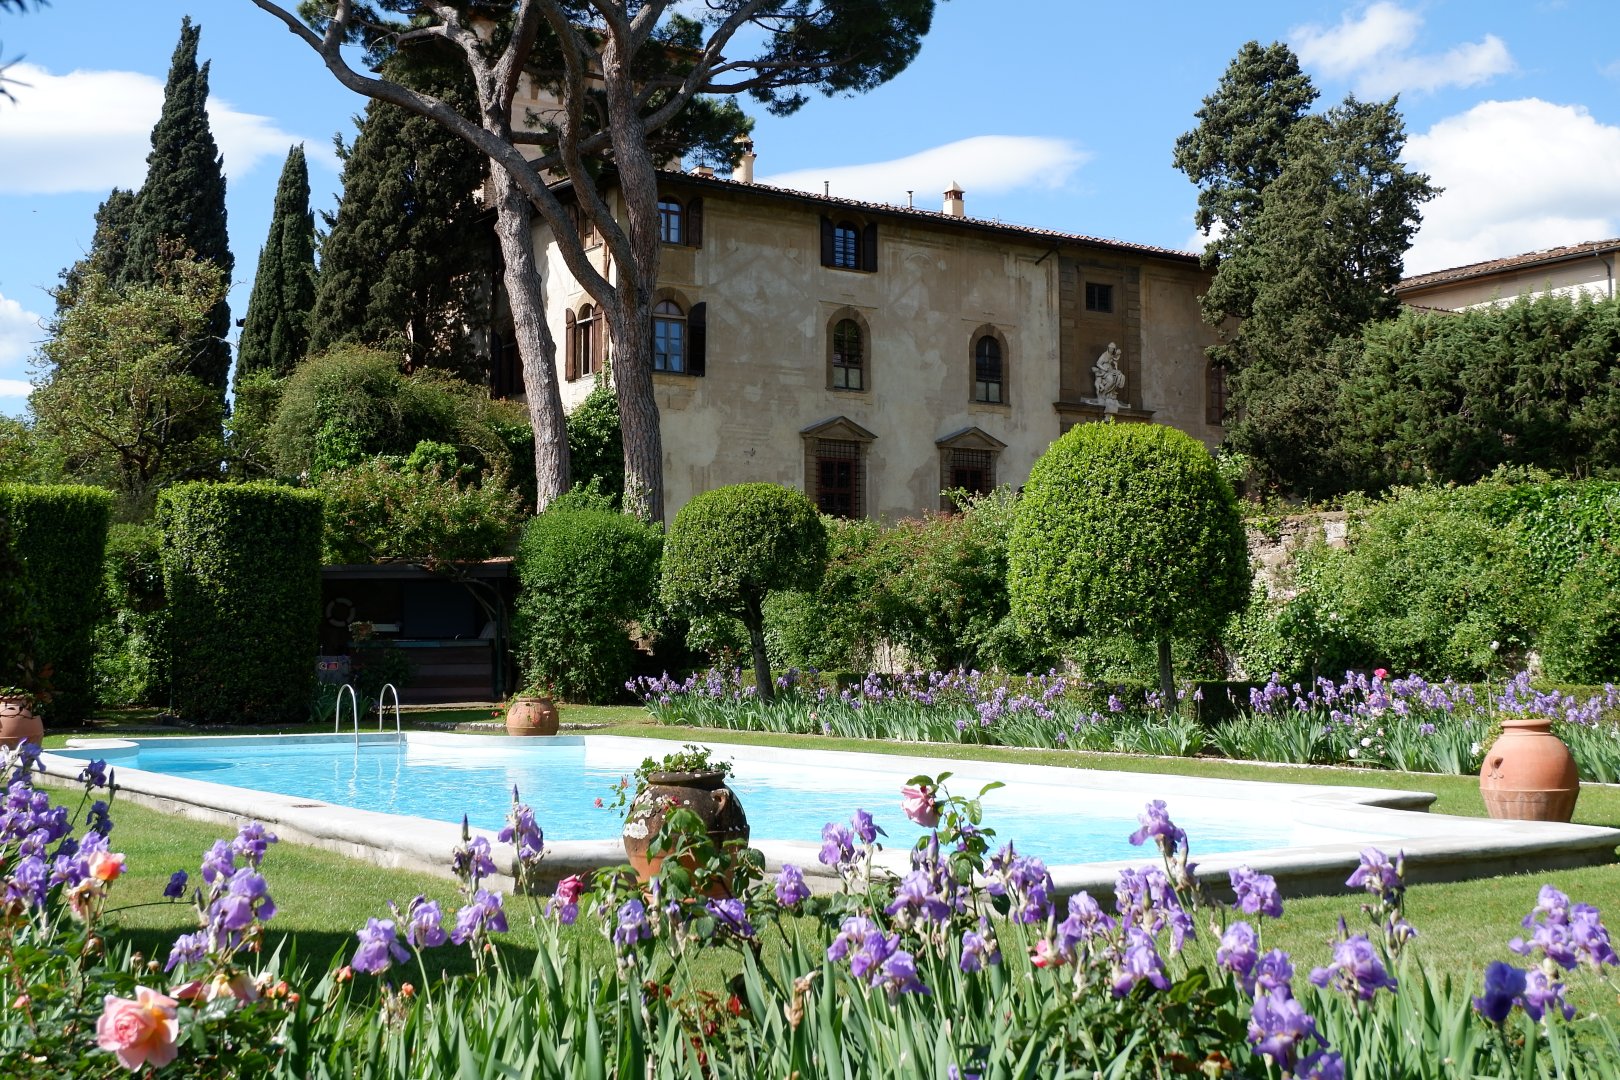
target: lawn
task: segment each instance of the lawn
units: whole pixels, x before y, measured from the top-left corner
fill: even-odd
[[[1472,981],[1490,960],[1511,958],[1506,947],[1543,882],[1550,882],[1576,899],[1597,905],[1620,927],[1620,864],[1443,885],[1416,885],[1408,891],[1408,915],[1421,932],[1414,949],[1430,968]],[[272,927],[297,939],[298,955],[318,964],[353,945],[353,933],[368,917],[383,916],[389,898],[402,903],[420,892],[446,902],[454,899],[454,884],[447,879],[381,868],[318,849],[282,844],[273,849],[264,866],[279,910]],[[1272,767],[1203,759],[1160,759],[1054,751],[929,745],[923,751],[930,756],[1245,779],[1419,789],[1437,793],[1436,812],[1476,816],[1485,814],[1475,778],[1329,768]],[[180,820],[132,804],[115,805],[117,849],[129,856],[130,872],[119,884],[117,904],[133,904],[158,895],[173,869],[195,870],[202,853],[222,831],[216,826]],[[602,734],[865,751],[901,755],[917,752],[916,746],[815,737],[677,729],[646,723],[639,708],[564,707],[563,723],[589,725]],[[1348,891],[1343,895],[1289,900],[1283,920],[1268,929],[1266,945],[1286,948],[1302,965],[1326,962],[1338,915],[1344,914],[1355,929],[1360,899]],[[193,928],[194,913],[181,904],[129,908],[116,917],[148,955],[164,956],[174,935]],[[1620,788],[1588,785],[1579,798],[1576,821],[1620,827]],[[1620,1016],[1620,1002],[1584,973],[1570,982],[1575,1002]],[[511,944],[524,955],[533,939],[525,903],[513,902]],[[431,713],[433,723],[489,719],[487,710]],[[444,962],[459,967],[459,954],[446,953]],[[599,943],[589,926],[579,932]],[[421,713],[408,716],[407,723],[421,722]],[[61,735],[46,740],[59,746]]]

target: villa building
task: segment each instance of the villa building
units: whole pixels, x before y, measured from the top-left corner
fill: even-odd
[[[1214,446],[1222,437],[1225,385],[1204,354],[1214,338],[1196,303],[1210,280],[1195,254],[970,218],[954,184],[941,211],[860,202],[755,184],[750,153],[731,179],[669,170],[661,177],[662,260],[654,314],[655,390],[661,415],[667,514],[701,491],[743,481],[770,481],[802,489],[828,514],[891,519],[941,507],[943,488],[988,491],[1001,484],[1020,485],[1050,443],[1074,424],[1104,420],[1171,424]],[[543,223],[535,237],[566,408],[579,404],[603,368],[607,335],[589,296],[569,272]]]
[[[1509,303],[1523,296],[1588,294],[1596,298],[1614,298],[1616,261],[1620,256],[1620,237],[1549,249],[1501,258],[1404,278],[1395,291],[1398,298],[1409,306],[1458,311],[1476,307]]]

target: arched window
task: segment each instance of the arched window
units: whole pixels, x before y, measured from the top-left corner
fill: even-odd
[[[574,324],[573,350],[575,361],[575,369],[578,376],[589,376],[601,369],[601,359],[597,354],[597,344],[600,339],[597,332],[598,318],[592,305],[586,304],[579,313]]]
[[[658,204],[660,239],[663,243],[680,244],[684,243],[684,210],[680,201],[671,197],[663,197]]]
[[[679,305],[668,299],[655,304],[652,317],[653,345],[653,370],[680,373],[686,371],[686,338],[687,320]]]
[[[848,269],[861,269],[860,250],[860,231],[854,223],[847,221],[835,224],[833,232],[833,253],[832,266]]]
[[[1000,341],[990,334],[984,334],[977,339],[974,345],[974,390],[973,401],[999,404],[1005,402],[1003,353]]]
[[[857,391],[866,389],[863,334],[860,325],[853,319],[845,318],[835,323],[831,338],[831,354],[830,385],[832,389]]]
[[[1213,425],[1224,425],[1229,417],[1229,393],[1226,368],[1222,364],[1211,362],[1206,369],[1206,422]]]

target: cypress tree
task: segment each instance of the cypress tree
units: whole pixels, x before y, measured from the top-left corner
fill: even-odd
[[[121,279],[127,257],[129,234],[133,219],[136,194],[129,190],[114,188],[107,199],[99,206],[94,219],[96,224],[90,253],[59,273],[60,285],[53,291],[58,317],[64,314],[76,303],[91,275],[98,275],[110,282]]]
[[[226,186],[221,157],[211,132],[206,111],[209,65],[196,63],[200,28],[185,17],[165,88],[164,108],[153,131],[145,183],[136,198],[129,232],[127,256],[114,285],[155,284],[163,278],[163,264],[189,252],[221,269],[228,281],[235,264],[226,238]],[[231,349],[225,339],[230,327],[230,312],[223,295],[209,315],[202,337],[189,345],[193,374],[223,395],[228,381]]]
[[[310,192],[305,151],[301,145],[291,148],[278,184],[269,234],[260,255],[254,284],[238,345],[237,381],[252,371],[267,370],[277,377],[288,375],[308,351],[308,316],[314,304],[316,275],[314,258],[315,230],[309,203]]]
[[[355,141],[344,153],[343,194],[321,249],[321,269],[309,325],[310,345],[315,351],[346,341],[399,352],[408,367],[434,366],[480,382],[484,359],[467,329],[487,326],[493,245],[476,196],[488,172],[488,158],[432,121],[378,100],[368,105]],[[385,65],[393,76],[476,117],[475,95],[462,65],[434,58],[421,46]]]

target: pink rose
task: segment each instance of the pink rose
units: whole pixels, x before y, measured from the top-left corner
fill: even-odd
[[[100,882],[110,882],[118,878],[125,871],[125,856],[120,853],[112,853],[104,851],[96,851],[89,859],[89,874]]]
[[[1041,968],[1062,966],[1064,962],[1063,958],[1048,940],[1042,939],[1036,943],[1031,955],[1031,962],[1033,966]]]
[[[572,875],[561,880],[556,887],[555,896],[559,903],[566,904],[577,903],[585,887],[585,883],[581,875]]]
[[[1387,678],[1388,674],[1387,669],[1379,668],[1373,672],[1375,679],[1383,680]]]
[[[915,823],[926,828],[932,828],[938,824],[940,815],[931,790],[917,785],[909,785],[901,788],[903,813]]]
[[[97,1042],[102,1049],[114,1052],[122,1066],[133,1072],[148,1064],[155,1069],[171,1063],[177,1053],[178,1023],[176,1019],[176,1001],[147,987],[137,986],[135,1000],[106,995],[104,1002],[104,1011],[97,1024]]]

